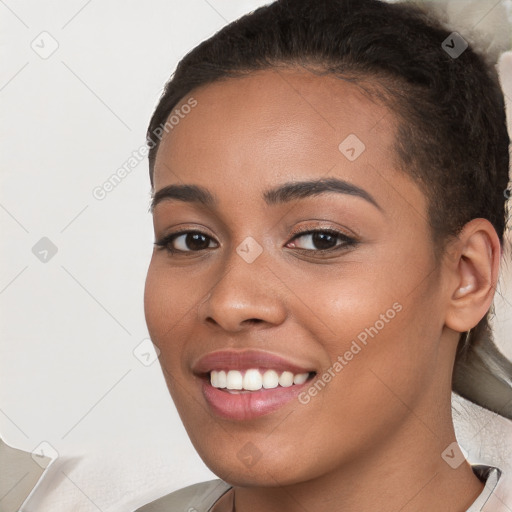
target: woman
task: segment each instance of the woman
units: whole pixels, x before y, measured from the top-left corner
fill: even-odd
[[[469,465],[457,446],[451,414],[452,380],[455,391],[509,418],[512,414],[511,366],[493,346],[488,320],[498,276],[506,218],[509,152],[503,96],[493,67],[460,36],[417,7],[374,0],[282,0],[259,9],[224,28],[184,57],[170,80],[152,118],[148,138],[156,243],[146,282],[145,313],[151,338],[159,349],[161,367],[183,423],[199,455],[220,480],[193,486],[155,501],[140,510],[278,511],[307,510],[452,511],[479,510],[503,480],[499,468]],[[505,378],[484,371],[490,359]],[[475,372],[485,385],[473,385]]]

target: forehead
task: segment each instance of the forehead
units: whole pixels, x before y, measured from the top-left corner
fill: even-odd
[[[294,154],[306,154],[310,144],[319,145],[322,150],[337,157],[339,153],[338,145],[350,134],[357,136],[365,145],[367,150],[388,148],[394,137],[394,117],[387,108],[363,94],[358,86],[333,76],[319,76],[304,70],[281,69],[255,72],[241,78],[228,79],[203,86],[190,93],[198,103],[187,115],[174,116],[170,131],[161,142],[157,157],[157,168],[162,160],[166,161],[174,156],[179,157],[191,147],[213,150],[217,147],[225,159],[235,153],[240,154],[240,145],[247,150],[253,150],[266,139],[266,147],[275,156],[281,151],[285,153],[295,145]],[[173,111],[180,110],[189,97],[185,97]],[[231,139],[231,145],[226,145],[227,139]]]
[[[241,78],[228,79],[203,86],[194,90],[175,107],[174,112],[192,98],[198,103],[163,136],[156,158],[154,179],[155,191],[171,183],[187,182],[234,192],[235,187],[240,197],[285,181],[335,176],[369,189],[379,189],[393,181],[393,188],[400,193],[410,195],[415,185],[399,169],[394,147],[397,119],[390,109],[364,92],[355,84],[331,75],[320,76],[309,71],[290,69],[274,69],[255,72]]]

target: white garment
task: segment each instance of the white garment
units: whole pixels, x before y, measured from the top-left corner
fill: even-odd
[[[230,485],[220,480],[213,480],[186,487],[164,496],[136,510],[135,512],[165,512],[182,511],[209,512],[218,500],[227,492],[231,489]],[[499,468],[483,465],[472,465],[473,473],[483,482],[485,482],[485,487],[482,492],[468,509],[466,512],[480,512],[498,488],[501,481],[503,483],[502,472]]]

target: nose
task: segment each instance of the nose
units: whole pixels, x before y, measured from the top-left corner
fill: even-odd
[[[286,319],[286,305],[279,286],[280,282],[264,261],[263,254],[253,262],[249,264],[234,251],[232,252],[222,275],[199,306],[198,311],[200,322],[212,325],[230,332],[239,332],[258,324],[268,327],[278,325]]]

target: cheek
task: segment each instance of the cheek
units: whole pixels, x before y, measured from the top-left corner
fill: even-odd
[[[183,350],[181,341],[182,337],[179,335],[180,323],[186,313],[184,289],[181,285],[177,285],[175,280],[170,275],[169,271],[159,260],[160,256],[152,258],[146,278],[144,293],[144,308],[146,323],[151,340],[159,350],[159,363],[170,394],[180,412],[187,405],[182,403],[179,390],[184,388],[184,383],[180,382],[181,355]]]
[[[183,326],[187,313],[194,305],[187,294],[187,290],[190,295],[191,286],[184,286],[182,282],[176,280],[172,273],[161,260],[161,256],[153,257],[149,266],[144,289],[144,310],[146,323],[151,339],[160,351],[159,359],[167,380],[170,373],[174,373],[181,360],[181,341],[182,337],[179,333]]]
[[[436,359],[437,341],[443,327],[443,316],[439,304],[439,284],[431,259],[410,247],[404,254],[395,258],[381,254],[371,262],[354,265],[346,272],[341,268],[328,275],[294,276],[287,283],[299,299],[290,305],[301,328],[309,332],[310,338],[324,354],[326,393],[335,408],[355,407],[353,418],[363,421],[366,414],[379,404],[395,400],[392,389],[405,399],[414,401],[429,378]],[[340,409],[338,417],[345,423],[347,418]]]
[[[173,338],[173,331],[181,329],[187,320],[187,316],[196,311],[197,306],[204,294],[196,280],[185,272],[175,271],[165,262],[165,258],[160,255],[154,255],[149,266],[146,278],[144,294],[144,309],[147,326],[154,342],[158,343],[167,338]]]
[[[407,273],[393,270],[393,264],[378,254],[369,261],[362,257],[357,261],[351,261],[337,267],[311,270],[307,273],[303,272],[286,272],[286,287],[291,292],[287,294],[287,305],[300,327],[311,334],[310,339],[317,343],[319,349],[326,350],[332,360],[349,349],[352,340],[359,339],[363,342],[369,338],[368,330],[372,333],[389,331],[389,326],[401,315],[396,309],[403,309],[405,303],[410,303],[409,295],[414,276]]]
[[[160,347],[159,341],[166,327],[168,329],[170,325],[168,321],[166,307],[168,303],[173,301],[168,288],[158,269],[158,265],[155,261],[155,257],[153,255],[146,277],[144,293],[144,310],[146,323],[153,343]]]

